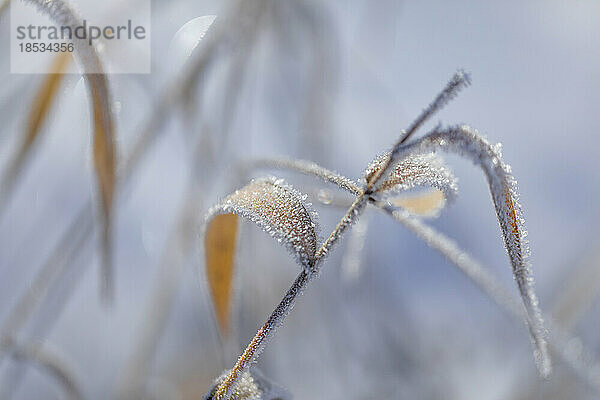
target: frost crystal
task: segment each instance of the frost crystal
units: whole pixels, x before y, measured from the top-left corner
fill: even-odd
[[[239,379],[238,383],[231,393],[230,400],[262,400],[262,393],[249,371],[245,371]],[[210,393],[203,397],[203,400],[210,400],[214,399],[214,393],[216,388],[225,381],[230,371],[225,371],[220,377],[216,379],[213,390]]]
[[[274,384],[269,380],[263,377],[261,373],[255,369],[251,371],[245,371],[242,375],[235,388],[230,395],[230,400],[288,400],[292,398],[287,391]],[[215,400],[215,393],[218,386],[223,383],[231,371],[227,370],[219,377],[215,381],[212,389],[208,394],[203,397],[203,400]]]
[[[310,210],[310,206],[305,201],[307,197],[285,183],[282,179],[270,178],[256,179],[243,188],[230,195],[221,203],[211,209],[208,214],[207,221],[220,214],[235,214],[250,220],[259,226],[294,254],[299,264],[308,272],[312,271],[315,261],[315,255],[317,248],[316,225],[314,221],[316,214]]]
[[[416,187],[421,187],[430,186],[442,191],[448,200],[452,200],[456,197],[457,191],[457,180],[449,169],[445,166],[440,158],[431,153],[429,154],[422,154],[410,155],[403,159],[394,166],[386,180],[381,183],[378,187],[377,192],[383,196],[394,194]],[[391,154],[387,153],[378,157],[369,164],[364,173],[365,179],[370,182],[376,174],[380,173],[380,171],[385,165]]]

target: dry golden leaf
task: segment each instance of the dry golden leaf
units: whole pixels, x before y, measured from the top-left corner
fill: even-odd
[[[112,297],[113,285],[113,278],[111,256],[111,240],[110,235],[112,206],[116,181],[116,155],[113,123],[109,101],[108,88],[105,75],[101,74],[87,74],[92,102],[93,114],[93,153],[94,163],[101,203],[101,215],[103,220],[102,235],[102,292],[104,300],[108,300]]]
[[[433,190],[425,193],[411,194],[395,197],[389,200],[392,205],[400,207],[415,215],[422,216],[434,216],[446,205],[446,199],[443,192],[439,190]]]
[[[22,142],[15,156],[11,161],[2,178],[1,190],[3,199],[7,197],[34,143],[38,137],[42,127],[51,110],[58,93],[66,69],[71,59],[70,53],[61,53],[54,58],[49,72],[44,78],[32,102],[27,118]]]
[[[297,262],[307,271],[311,272],[314,265],[317,246],[316,227],[313,221],[313,215],[305,201],[306,197],[281,180],[269,178],[253,181],[243,188],[231,194],[221,203],[210,210],[207,217],[205,240],[206,274],[215,312],[221,333],[227,336],[231,306],[234,255],[237,229],[237,215],[247,219],[256,224],[287,248],[295,257]]]
[[[229,330],[229,318],[231,307],[233,274],[238,220],[238,216],[234,214],[218,215],[211,220],[207,228],[205,236],[205,242],[206,274],[217,320],[221,330],[225,335]]]
[[[68,53],[61,53],[54,58],[49,74],[44,79],[34,100],[27,119],[27,124],[25,134],[25,139],[20,150],[20,154],[25,154],[37,136],[44,121],[48,115],[53,104],[64,76],[64,72],[71,60],[71,55]]]
[[[98,183],[98,189],[100,194],[101,216],[103,223],[101,238],[102,244],[102,278],[102,294],[105,301],[111,299],[113,290],[110,242],[110,227],[111,211],[116,182],[115,171],[116,157],[113,120],[107,78],[105,74],[102,61],[94,46],[89,46],[83,38],[72,38],[76,56],[82,67],[82,73],[87,85],[92,109],[93,139],[93,151],[94,165]],[[60,0],[47,1],[43,0],[33,0],[29,3],[35,6],[39,12],[45,14],[59,26],[69,26],[73,30],[82,25],[81,19],[66,1]]]

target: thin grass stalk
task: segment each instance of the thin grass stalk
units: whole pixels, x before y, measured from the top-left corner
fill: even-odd
[[[489,272],[477,261],[459,247],[454,240],[439,232],[419,219],[410,216],[406,211],[396,208],[385,202],[373,202],[375,206],[403,225],[433,249],[437,251],[470,280],[486,295],[491,299],[509,316],[520,322],[527,322],[527,313],[522,303],[516,298]],[[579,338],[570,336],[547,315],[545,321],[552,333],[548,339],[548,343],[553,352],[570,367],[573,372],[587,385],[600,395],[600,381],[597,376],[593,375],[592,371],[598,368],[598,364],[592,359],[584,360],[580,355],[569,352],[568,343],[581,342]]]
[[[371,191],[375,189],[378,182],[384,182],[387,177],[386,175],[391,171],[390,167],[399,161],[400,151],[402,146],[424,123],[453,99],[458,93],[461,90],[470,84],[470,76],[463,71],[458,71],[452,78],[446,86],[435,99],[419,116],[409,127],[407,130],[403,131],[400,137],[392,148],[389,156],[383,166],[367,183],[367,188]]]
[[[358,196],[334,230],[317,251],[313,270],[309,272],[303,269],[278,305],[244,351],[226,378],[214,391],[208,398],[214,400],[229,399],[239,380],[261,353],[269,339],[273,336],[277,329],[291,310],[297,298],[305,289],[312,277],[319,275],[320,265],[329,252],[340,239],[351,224],[357,220],[367,203],[367,197],[363,194]]]
[[[427,119],[440,109],[457,94],[459,90],[469,83],[469,77],[462,72],[458,72],[434,101],[401,136],[394,146],[390,156],[381,168],[366,182],[353,203],[334,230],[317,251],[315,255],[315,264],[310,274],[303,271],[298,277],[282,300],[255,336],[229,373],[227,377],[208,398],[216,400],[229,399],[231,394],[242,375],[257,358],[263,349],[265,344],[290,311],[298,294],[302,293],[310,278],[318,274],[321,262],[328,253],[344,234],[348,227],[358,220],[377,184],[385,179],[400,158],[400,150],[403,144]],[[325,180],[332,181],[327,178],[329,171],[312,166],[305,168]]]

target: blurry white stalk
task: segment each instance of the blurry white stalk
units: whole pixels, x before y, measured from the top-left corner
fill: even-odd
[[[451,264],[455,266],[509,315],[520,321],[526,320],[527,315],[519,301],[507,290],[500,284],[498,279],[467,253],[458,247],[455,241],[416,218],[409,215],[406,211],[392,206],[388,203],[376,202],[375,205],[403,225],[426,243],[430,247],[441,253]],[[546,322],[551,333],[549,337],[549,344],[553,352],[569,365],[579,378],[600,394],[600,379],[598,375],[599,365],[593,360],[589,351],[584,352],[581,340],[576,337],[569,337],[567,333],[553,321],[551,317],[546,316]],[[573,346],[574,342],[580,346]]]
[[[79,386],[75,381],[73,374],[57,351],[49,351],[47,343],[43,347],[40,345],[35,345],[21,346],[15,343],[10,343],[9,348],[10,356],[16,360],[36,366],[44,373],[54,378],[63,390],[67,398],[74,400],[80,400],[85,399]]]
[[[555,302],[552,313],[557,323],[561,325],[565,331],[572,331],[594,302],[598,298],[600,291],[600,242],[597,238],[595,243],[573,267],[568,269],[569,275],[563,279],[564,283],[562,287],[558,292],[558,297]]]
[[[145,380],[148,376],[175,296],[177,292],[186,261],[194,248],[196,228],[199,224],[202,206],[202,196],[212,186],[217,175],[207,172],[222,169],[231,157],[226,157],[227,149],[223,147],[227,142],[233,118],[228,118],[219,125],[220,141],[215,141],[214,135],[205,123],[197,140],[190,169],[192,171],[188,192],[183,196],[185,200],[173,231],[169,237],[161,257],[156,278],[135,336],[136,340],[133,349],[126,362],[117,391],[117,397],[121,399],[137,398],[145,395]],[[241,95],[240,90],[245,79],[244,66],[256,40],[256,36],[259,32],[261,13],[256,14],[256,22],[239,43],[242,50],[236,53],[229,70],[223,103],[223,107],[227,107],[229,115],[235,115]],[[184,56],[188,57],[197,46],[199,41],[191,40],[188,34],[183,34],[184,43],[179,43],[177,34],[172,42],[172,46]],[[184,24],[184,28],[203,35],[215,19],[215,17],[201,17]],[[195,22],[200,27],[194,27]]]
[[[341,265],[341,279],[344,284],[351,285],[356,284],[360,279],[363,273],[363,262],[362,258],[365,246],[366,238],[369,226],[369,217],[366,213],[355,225],[355,226],[349,235],[348,241]]]

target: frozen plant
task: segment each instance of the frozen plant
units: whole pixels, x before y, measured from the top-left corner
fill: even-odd
[[[369,203],[400,221],[406,220],[405,212],[436,210],[456,196],[456,180],[435,153],[449,152],[470,160],[485,173],[513,274],[522,300],[523,315],[531,335],[537,367],[541,376],[548,377],[552,369],[546,341],[547,335],[534,288],[524,221],[518,199],[517,185],[510,168],[502,159],[499,145],[492,145],[475,130],[467,126],[437,127],[419,139],[409,140],[427,120],[450,101],[459,91],[470,83],[469,76],[460,70],[452,78],[446,87],[409,127],[404,131],[388,153],[376,158],[367,168],[360,180],[354,181],[310,162],[280,159],[258,161],[255,166],[296,170],[334,184],[354,195],[355,199],[333,231],[321,245],[317,245],[315,215],[304,196],[280,179],[272,178],[256,180],[229,196],[208,213],[204,234],[207,279],[221,333],[226,336],[230,314],[233,268],[238,216],[252,221],[290,250],[302,268],[295,281],[226,376],[217,379],[206,399],[238,399],[239,387],[247,378],[249,369],[289,312],[298,296],[318,274],[326,256],[349,228],[357,221]],[[414,207],[415,203],[403,202],[402,192],[417,186],[431,187],[433,191],[424,197],[427,207]],[[457,264],[464,263],[466,255],[457,253],[454,247],[443,242],[432,244]],[[494,295],[495,287],[492,282],[481,280],[482,286]],[[435,236],[421,230],[421,237],[428,242],[436,240]],[[504,301],[503,294],[497,293],[500,302]]]

